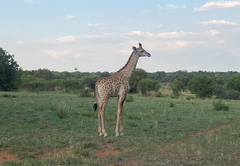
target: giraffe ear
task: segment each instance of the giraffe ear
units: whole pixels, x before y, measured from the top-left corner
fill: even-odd
[[[142,45],[143,44],[139,43],[139,47],[142,47]]]
[[[136,51],[136,47],[133,46],[132,48],[135,52]]]

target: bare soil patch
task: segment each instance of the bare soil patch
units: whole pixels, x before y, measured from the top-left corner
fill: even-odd
[[[224,125],[218,126],[212,129],[206,131],[200,132],[195,133],[190,136],[187,140],[188,141],[192,141],[196,138],[195,137],[203,134],[207,134],[214,133],[216,131],[218,131],[224,128],[230,127],[232,124],[226,124],[228,125]]]
[[[133,149],[128,148],[124,148],[121,152],[118,150],[114,150],[114,146],[113,148],[112,144],[106,143],[101,143],[103,142],[99,143],[97,143],[101,146],[106,146],[107,148],[108,149],[101,150],[97,150],[94,154],[95,156],[100,157],[105,157],[113,155],[111,156],[117,156],[123,153],[125,153],[132,150]]]
[[[106,157],[112,155],[113,156],[117,156],[121,154],[121,152],[117,150],[111,150],[107,149],[103,151],[99,150],[97,150],[94,154],[95,156],[100,157]]]
[[[8,153],[8,151],[6,150],[2,150],[4,151],[0,151],[0,164],[4,163],[6,161],[16,161],[16,162],[20,161],[19,156],[16,154],[12,153]]]

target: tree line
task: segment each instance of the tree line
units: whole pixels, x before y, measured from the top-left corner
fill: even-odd
[[[142,69],[135,69],[129,81],[130,87],[130,93],[134,93],[141,92],[142,94],[146,94],[150,91],[158,92],[161,86],[170,86],[173,96],[179,96],[181,92],[187,90],[199,97],[210,97],[214,94],[217,98],[224,99],[239,99],[240,85],[240,73],[235,71],[223,72],[218,72],[196,71],[189,72],[185,70],[181,70],[174,72],[168,72],[160,71],[149,73]],[[81,92],[87,95],[94,90],[95,82],[102,77],[109,77],[115,73],[103,72],[82,72],[78,71],[70,72],[65,71],[63,72],[51,71],[47,69],[30,70],[22,70],[14,59],[14,55],[11,55],[0,47],[0,91],[10,91],[15,90],[36,92],[37,91],[58,91],[60,90],[66,92]]]

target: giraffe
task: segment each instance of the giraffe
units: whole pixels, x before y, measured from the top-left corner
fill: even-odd
[[[139,57],[150,57],[151,55],[146,51],[142,48],[142,44],[140,42],[138,48],[132,46],[133,51],[128,60],[126,64],[118,71],[113,75],[110,77],[103,77],[98,80],[95,85],[95,89],[94,93],[95,97],[94,110],[98,109],[98,128],[99,136],[102,136],[107,137],[107,134],[105,130],[104,116],[107,103],[110,97],[118,97],[118,103],[117,120],[115,130],[115,136],[119,136],[119,123],[120,125],[120,134],[123,135],[123,128],[122,124],[123,118],[123,104],[130,89],[129,82],[129,80],[133,72],[136,67]]]

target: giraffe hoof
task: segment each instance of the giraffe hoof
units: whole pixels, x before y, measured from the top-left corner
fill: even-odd
[[[99,133],[99,136],[103,136],[103,133]]]
[[[106,132],[104,135],[104,137],[107,137],[108,136]]]
[[[119,133],[116,133],[115,137],[118,137],[119,135]]]
[[[119,134],[122,136],[125,134],[123,132]]]

